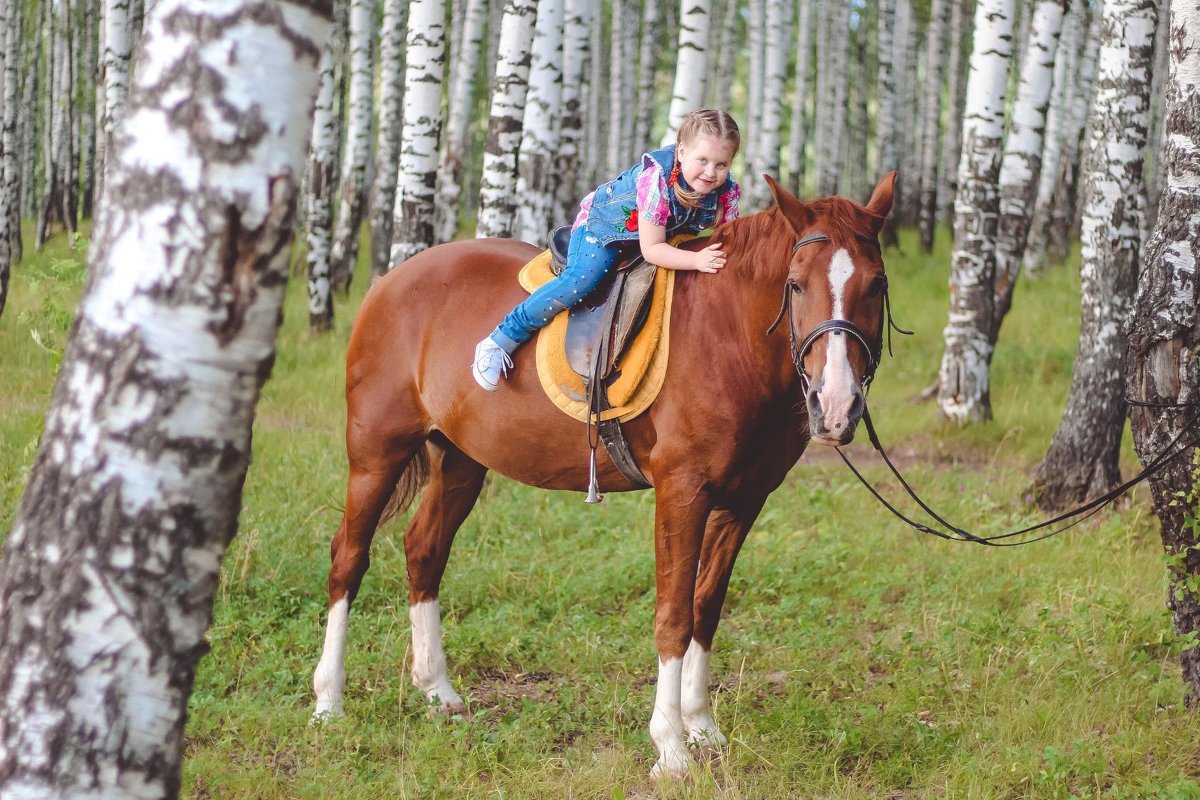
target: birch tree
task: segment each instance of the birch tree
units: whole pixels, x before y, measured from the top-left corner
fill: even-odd
[[[940,105],[944,58],[946,0],[931,0],[931,16],[927,32],[926,48],[925,99],[922,123],[922,164],[920,172],[919,233],[922,249],[926,252],[932,252],[934,234],[937,218],[937,206]]]
[[[1086,7],[1081,3],[1071,3],[1063,22],[1053,75],[1053,86],[1047,111],[1043,145],[1042,161],[1035,198],[1022,255],[1021,271],[1032,274],[1040,270],[1046,249],[1046,237],[1064,153],[1068,110],[1069,84],[1076,79],[1082,30],[1086,23]]]
[[[565,0],[564,14],[563,67],[559,148],[556,160],[556,172],[558,176],[556,208],[558,221],[574,217],[572,212],[578,202],[581,143],[584,135],[583,104],[583,77],[591,56],[591,36],[594,14],[594,4],[589,0]],[[647,0],[648,4],[657,0]]]
[[[492,97],[487,144],[485,150],[480,188],[480,203],[477,227],[477,237],[511,237],[515,221],[517,166],[517,156],[522,135],[522,123],[527,91],[531,47],[536,14],[536,0],[507,0],[502,23]]]
[[[812,48],[812,0],[799,0],[797,24],[796,57],[788,146],[788,158],[791,192],[802,197],[806,163],[805,154],[807,118],[807,105],[809,89],[809,71]]]
[[[1118,458],[1126,410],[1122,364],[1126,343],[1123,322],[1129,319],[1137,277],[1143,209],[1143,166],[1147,137],[1157,0],[1104,0],[1096,91],[1088,126],[1089,138],[1084,166],[1084,205],[1081,244],[1081,316],[1079,348],[1066,410],[1035,479],[1034,492],[1042,508],[1057,508],[1098,496],[1119,483]]]
[[[5,167],[8,157],[8,149],[12,144],[6,133],[7,125],[0,128],[0,316],[6,305],[11,267],[12,214],[10,208],[13,200],[8,185],[4,179]],[[18,55],[7,47],[9,40],[8,32],[13,23],[15,12],[12,0],[0,0],[0,40],[5,46],[0,49],[0,120],[6,120],[9,108],[16,100],[8,91],[9,83],[15,83],[15,78],[9,78],[9,61],[15,61]]]
[[[445,49],[445,0],[410,0],[406,43],[406,58],[400,162],[399,160],[389,269],[393,269],[404,261],[435,243],[433,223],[441,122],[441,106]]]
[[[747,74],[746,79],[746,114],[748,118],[757,119],[761,113],[763,90],[766,13],[766,4],[769,0],[747,0],[746,25]],[[747,176],[760,174],[757,136],[745,136],[743,147],[743,155]]]
[[[487,18],[487,0],[468,0],[458,45],[459,54],[455,61],[455,77],[449,86],[447,119],[437,178],[437,189],[435,241],[451,241],[458,229],[460,201],[463,195],[464,169],[470,153],[470,116],[478,68],[479,55],[483,45],[484,24]],[[564,49],[564,59],[568,56]]]
[[[1052,89],[1054,67],[1064,11],[1063,0],[1036,0],[1031,10],[1030,33],[1026,55],[1022,68],[999,177],[1000,213],[997,232],[992,341],[996,341],[1004,318],[1010,308],[1027,238],[1040,176],[1046,115]]]
[[[320,46],[328,34],[328,5],[319,13],[298,3],[228,0],[215,10],[178,0],[159,0],[151,16],[125,119],[116,134],[106,192],[89,257],[91,274],[72,329],[40,447],[0,567],[0,728],[0,795],[6,798],[85,797],[122,798],[175,797],[179,790],[187,703],[210,621],[222,556],[237,527],[255,404],[270,368],[286,278],[292,213],[307,140]]]
[[[625,0],[610,0],[609,70],[607,79],[609,90],[607,115],[608,121],[608,140],[606,145],[604,162],[607,166],[607,172],[615,177],[626,167],[621,121],[627,112],[634,87],[631,79],[626,50],[627,38],[626,31],[627,25]]]
[[[757,122],[746,138],[755,140],[753,172],[745,188],[747,208],[754,209],[766,207],[770,203],[769,187],[759,176],[765,173],[777,178],[780,174],[780,157],[786,63],[785,38],[789,33],[785,24],[784,0],[766,0],[762,39],[763,55],[759,109],[751,115]]]
[[[347,106],[347,124],[339,193],[339,208],[330,256],[331,276],[334,286],[344,291],[350,285],[356,261],[366,195],[366,175],[371,146],[373,103],[373,89],[372,41],[375,28],[374,0],[350,0],[348,40],[349,46],[350,72]]]
[[[659,21],[658,0],[643,0],[642,6],[641,35],[638,56],[638,80],[634,113],[636,117],[632,139],[637,148],[645,148],[649,145],[656,101],[654,94],[657,74],[658,55],[661,49],[656,35]],[[709,66],[717,61],[713,58]]]
[[[673,143],[679,126],[687,113],[700,106],[705,93],[703,77],[706,73],[707,57],[707,43],[710,20],[710,0],[681,0],[677,57],[672,96],[668,114],[668,129],[662,141],[663,145]]]
[[[991,419],[989,375],[992,347],[990,339],[995,267],[995,237],[999,207],[998,186],[1008,69],[1011,52],[1013,13],[1013,0],[979,0],[976,7],[974,42],[969,71],[954,224],[954,249],[950,277],[949,321],[944,331],[944,351],[939,373],[938,402],[940,415],[959,424]]]
[[[518,164],[517,196],[520,200],[518,205],[517,238],[539,245],[545,241],[553,210],[555,184],[554,159],[558,144],[562,81],[561,63],[564,10],[562,0],[540,0],[537,15]]]
[[[369,208],[370,213],[371,275],[376,276],[386,273],[390,255],[403,111],[404,45],[407,4],[404,0],[383,0],[379,52],[379,125]]]
[[[0,244],[7,252],[0,259],[0,268],[7,270],[21,260],[19,161],[18,108],[19,88],[22,76],[19,67],[22,52],[20,35],[22,18],[20,3],[15,0],[9,0],[9,11],[3,32],[7,57],[4,62],[3,72],[0,121],[0,227],[7,231]]]
[[[1200,5],[1172,0],[1169,25],[1169,74],[1164,87],[1165,181],[1158,208],[1156,229],[1147,244],[1129,331],[1126,384],[1128,396],[1154,405],[1131,407],[1130,419],[1134,445],[1144,465],[1163,455],[1178,437],[1191,444],[1200,425],[1197,404],[1200,375],[1195,355],[1200,349],[1200,328],[1197,324],[1196,264],[1200,257],[1200,148]],[[1195,588],[1200,569],[1200,537],[1191,522],[1197,513],[1195,448],[1191,448],[1191,459],[1178,459],[1149,479],[1153,508],[1160,522],[1162,540],[1168,556],[1168,605],[1176,634],[1186,643],[1180,655],[1187,705],[1194,710],[1200,702],[1200,651],[1194,638],[1200,630],[1200,597]]]
[[[333,219],[331,196],[335,173],[337,134],[335,129],[333,45],[330,41],[324,47],[319,69],[318,91],[314,107],[312,133],[308,156],[305,205],[307,256],[307,282],[310,329],[315,333],[331,330],[333,320],[331,252]]]
[[[941,222],[951,218],[957,187],[957,166],[959,162],[961,146],[962,120],[966,82],[963,78],[969,0],[950,0],[949,38],[947,76],[947,95],[948,106],[943,134],[941,160],[939,168],[937,221]]]
[[[834,0],[819,4],[821,38],[818,42],[818,107],[816,111],[817,134],[815,144],[817,163],[817,192],[822,195],[832,195],[838,193],[843,171],[841,140],[845,130],[848,77],[847,70],[849,43],[849,8],[845,0]]]

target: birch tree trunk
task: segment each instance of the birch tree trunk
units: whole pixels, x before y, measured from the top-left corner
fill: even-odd
[[[731,104],[731,90],[733,82],[730,76],[734,75],[734,64],[736,60],[736,43],[741,42],[739,4],[738,0],[725,0],[722,28],[717,39],[720,47],[711,61],[715,62],[714,70],[710,75],[710,95],[713,99],[712,106],[719,109],[729,109]]]
[[[373,184],[371,190],[370,210],[371,274],[377,276],[386,273],[389,261],[403,113],[404,49],[407,4],[404,0],[383,0],[379,55],[379,126],[373,172]],[[482,0],[473,0],[478,5]]]
[[[926,45],[925,102],[922,124],[922,164],[920,172],[919,235],[922,248],[927,253],[932,251],[937,215],[939,121],[941,117],[941,90],[943,75],[946,16],[946,0],[932,0],[930,22],[928,27]]]
[[[517,196],[519,200],[517,238],[539,245],[546,241],[553,209],[556,184],[554,166],[558,142],[562,81],[561,61],[564,15],[563,0],[540,0],[538,8],[518,164]]]
[[[1036,0],[1031,12],[1030,36],[1011,119],[999,178],[1000,212],[997,235],[992,341],[997,341],[1003,320],[1010,309],[1032,217],[1040,177],[1047,109],[1053,85],[1053,74],[1064,11],[1063,0]]]
[[[941,222],[951,219],[957,187],[957,166],[959,162],[961,146],[962,120],[966,83],[963,77],[968,14],[967,7],[970,0],[950,0],[949,46],[947,76],[947,94],[948,108],[945,121],[938,185],[938,205],[937,220]]]
[[[180,0],[160,0],[151,17],[125,122],[116,134],[107,190],[89,257],[90,277],[75,320],[40,447],[0,568],[0,683],[0,795],[8,799],[175,797],[179,790],[187,702],[209,627],[222,556],[235,531],[250,450],[251,425],[260,389],[270,372],[286,277],[296,185],[308,140],[320,45],[328,34],[328,6],[319,14],[297,3],[228,2],[215,15]],[[234,52],[240,57],[212,59],[211,54]]]
[[[658,59],[660,48],[657,38],[657,30],[659,21],[658,0],[643,0],[643,9],[641,25],[641,35],[638,59],[638,82],[635,107],[636,119],[633,135],[633,142],[637,148],[644,148],[649,145],[656,103],[655,90]]]
[[[799,0],[797,20],[796,60],[788,144],[789,185],[793,195],[802,196],[806,164],[805,154],[809,76],[812,48],[812,16],[813,0]]]
[[[604,162],[600,156],[607,131],[605,124],[607,116],[593,111],[606,106],[608,85],[604,78],[606,61],[603,56],[603,19],[599,9],[595,9],[596,19],[590,31],[590,52],[589,75],[585,107],[593,110],[586,118],[586,136],[584,150],[591,157],[583,160],[584,167],[579,173],[579,181],[574,198],[576,202],[598,183],[597,177],[601,172],[600,165]]]
[[[556,206],[556,222],[563,224],[574,216],[573,212],[579,199],[580,148],[584,133],[583,104],[583,77],[591,55],[591,32],[595,8],[590,0],[565,0],[564,19],[562,103],[559,145],[556,166],[558,178]],[[648,5],[657,0],[647,0]]]
[[[1066,408],[1048,452],[1035,477],[1034,492],[1041,508],[1056,509],[1101,495],[1120,482],[1118,457],[1126,410],[1122,361],[1126,346],[1124,322],[1129,319],[1137,280],[1143,207],[1143,165],[1147,136],[1157,0],[1104,0],[1096,92],[1088,125],[1089,139],[1084,167],[1084,207],[1082,233],[1080,343]]]
[[[1023,252],[1021,270],[1032,276],[1041,270],[1046,250],[1047,234],[1055,192],[1059,178],[1065,144],[1068,89],[1075,77],[1079,59],[1079,49],[1086,10],[1081,3],[1072,3],[1065,18],[1055,61],[1053,87],[1047,111],[1042,160],[1034,206]]]
[[[95,171],[96,115],[94,107],[89,103],[79,110],[76,140],[79,144],[81,214],[83,218],[92,218],[95,186]],[[98,50],[97,8],[93,2],[85,2],[80,6],[84,33],[80,46],[79,74],[81,78],[81,85],[78,94],[94,103],[96,96],[96,75],[99,67]]]
[[[3,112],[0,116],[0,212],[5,218],[0,224],[7,228],[7,260],[0,259],[0,266],[19,264],[22,256],[20,217],[21,188],[19,183],[20,173],[19,162],[18,107],[19,89],[23,77],[19,68],[22,55],[21,40],[22,15],[20,4],[17,0],[10,0],[8,22],[4,32],[6,45],[5,49],[9,56],[5,59],[3,85]]]
[[[8,183],[4,180],[5,165],[9,157],[9,149],[12,145],[11,139],[6,135],[7,125],[0,126],[0,316],[6,305],[11,268],[12,215],[11,211],[12,197]],[[15,73],[10,76],[9,65],[19,57],[17,52],[7,47],[10,40],[8,32],[13,23],[15,12],[13,0],[0,0],[0,41],[5,44],[0,50],[0,120],[6,121],[10,108],[15,102],[15,96],[8,91],[8,87],[15,83]]]
[[[706,49],[710,19],[710,0],[681,0],[677,58],[673,92],[668,115],[668,129],[662,140],[663,145],[673,143],[679,126],[686,113],[700,106],[705,93],[703,77],[706,73],[707,57]]]
[[[624,0],[610,0],[611,13],[608,57],[610,67],[608,73],[609,94],[607,115],[609,124],[604,163],[609,174],[615,176],[627,167],[622,146],[621,121],[627,110],[633,87],[630,77],[629,62],[625,49],[627,20]]]
[[[897,138],[895,132],[897,128],[896,109],[896,76],[894,60],[895,52],[894,37],[897,18],[896,0],[878,0],[877,37],[876,127],[875,133],[876,151],[875,175],[883,175],[899,168],[899,154]],[[890,215],[881,232],[882,243],[886,246],[896,245],[895,223]],[[818,63],[818,72],[822,66]]]
[[[20,133],[21,173],[19,183],[21,190],[20,217],[32,217],[37,213],[38,201],[35,179],[38,156],[37,143],[39,120],[45,119],[43,108],[42,72],[47,55],[44,51],[42,34],[45,22],[47,3],[35,3],[36,13],[31,28],[28,32],[28,54],[26,58],[27,68],[23,83],[21,107],[25,109],[35,109],[34,113],[21,114]]]
[[[307,282],[310,329],[314,334],[330,330],[333,322],[332,281],[330,257],[333,221],[332,202],[337,140],[333,108],[334,96],[333,48],[331,42],[324,47],[319,69],[318,91],[314,107],[312,135],[308,155],[305,205],[307,256]]]
[[[536,0],[507,0],[504,13],[492,97],[488,136],[483,163],[477,231],[477,237],[511,237],[515,223],[517,160],[523,131],[522,122],[527,91],[530,56],[536,13]]]
[[[106,155],[113,151],[113,135],[118,123],[125,114],[125,98],[130,88],[130,0],[104,0],[104,53],[102,57],[104,64],[104,113],[103,117],[104,139],[102,150]],[[104,192],[104,164],[102,160],[100,168],[100,178],[97,182],[96,192]]]
[[[844,160],[841,146],[847,117],[846,104],[848,93],[849,8],[845,0],[833,0],[822,7],[827,20],[822,27],[825,32],[826,43],[825,56],[819,63],[819,72],[828,72],[824,94],[821,98],[822,109],[818,109],[818,125],[822,127],[818,139],[818,173],[817,190],[819,195],[833,195],[838,193],[844,172]]]
[[[748,119],[758,119],[762,112],[762,102],[765,61],[766,23],[766,5],[769,0],[747,0],[747,37],[746,41],[748,74],[746,80],[747,90],[746,115]],[[756,176],[761,173],[757,137],[752,135],[744,138],[743,153],[747,176]],[[754,198],[752,191],[747,200]]]
[[[469,159],[471,140],[470,131],[471,113],[480,53],[484,43],[484,24],[487,19],[487,0],[469,0],[458,46],[460,50],[456,63],[456,77],[449,87],[447,120],[437,179],[438,190],[435,214],[436,223],[435,240],[440,242],[451,241],[456,235],[460,219],[460,207],[463,196],[464,170]]]
[[[1171,0],[1169,74],[1165,86],[1165,183],[1158,210],[1156,230],[1147,244],[1129,331],[1126,382],[1128,396],[1147,403],[1182,404],[1186,407],[1150,406],[1130,408],[1130,419],[1134,445],[1144,465],[1164,454],[1177,437],[1193,442],[1200,423],[1196,408],[1200,378],[1196,355],[1200,348],[1200,328],[1197,324],[1196,264],[1200,257],[1200,148],[1200,5],[1193,1]],[[1168,605],[1176,632],[1183,642],[1200,632],[1200,597],[1195,588],[1200,569],[1200,536],[1193,523],[1199,514],[1196,493],[1196,449],[1192,447],[1189,459],[1177,459],[1150,479],[1151,495],[1168,558]],[[1193,709],[1200,703],[1200,650],[1193,639],[1180,653],[1187,706]]]
[[[372,91],[373,86],[372,41],[375,28],[374,0],[350,0],[349,33],[350,74],[347,113],[346,143],[340,175],[339,208],[330,256],[331,279],[335,288],[346,292],[351,282],[356,262],[366,195],[366,174],[371,150],[373,102]]]
[[[770,202],[769,186],[759,177],[764,173],[780,178],[780,160],[782,117],[786,66],[785,37],[789,32],[785,23],[784,0],[766,0],[765,23],[763,34],[764,56],[760,108],[752,118],[758,120],[751,133],[757,142],[754,151],[756,155],[753,174],[748,176],[745,189],[748,195],[747,210],[764,209]]]
[[[1047,262],[1062,263],[1068,255],[1072,230],[1078,218],[1081,169],[1081,146],[1086,133],[1086,126],[1093,101],[1095,79],[1097,74],[1098,44],[1102,34],[1100,29],[1102,14],[1094,10],[1084,42],[1077,80],[1073,84],[1068,125],[1065,137],[1061,168],[1047,238]]]
[[[980,0],[976,5],[974,43],[970,63],[963,124],[962,153],[958,170],[959,189],[955,205],[954,250],[950,276],[949,320],[944,332],[944,351],[939,374],[938,401],[941,416],[960,424],[991,419],[989,375],[992,347],[990,339],[995,268],[995,241],[999,208],[998,185],[1013,18],[1013,0]]]
[[[1142,241],[1148,240],[1157,222],[1156,215],[1165,172],[1162,155],[1165,148],[1163,122],[1165,99],[1164,87],[1169,67],[1167,39],[1170,21],[1170,0],[1160,0],[1154,47],[1155,54],[1154,79],[1151,89],[1151,118],[1148,139],[1149,154],[1145,180],[1146,204],[1143,220]]]
[[[445,0],[410,0],[406,48],[405,84],[403,99],[403,120],[389,269],[393,268],[435,243],[434,212],[441,123],[441,106],[445,50]]]

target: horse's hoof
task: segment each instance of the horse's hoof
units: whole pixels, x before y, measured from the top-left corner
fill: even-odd
[[[439,691],[430,691],[427,695],[430,711],[435,714],[450,717],[457,715],[465,715],[467,711],[466,703],[458,694],[451,689],[446,689]]]
[[[655,781],[670,780],[681,780],[687,778],[690,774],[691,761],[686,750],[681,746],[677,748],[670,748],[662,753],[650,772],[651,779]]]

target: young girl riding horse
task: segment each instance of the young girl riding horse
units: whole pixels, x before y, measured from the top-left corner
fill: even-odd
[[[695,233],[738,218],[739,187],[730,174],[730,165],[740,146],[739,126],[728,113],[708,108],[689,112],[680,125],[675,144],[644,154],[640,162],[585,197],[573,226],[566,266],[559,276],[545,284],[509,313],[492,333],[476,346],[472,374],[481,387],[494,392],[512,364],[511,354],[557,314],[575,305],[594,289],[635,239],[646,261],[666,268],[717,273],[727,260],[718,243],[695,252],[677,249],[666,243],[669,237],[682,233]]]

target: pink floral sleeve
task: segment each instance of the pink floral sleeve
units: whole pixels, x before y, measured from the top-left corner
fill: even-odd
[[[739,219],[740,187],[735,181],[732,186],[728,191],[724,193],[720,199],[722,206],[723,212],[720,218],[719,222],[728,222]]]
[[[639,218],[652,224],[665,227],[670,216],[670,209],[667,197],[668,188],[665,175],[661,167],[647,155],[643,159],[643,170],[636,183]]]

